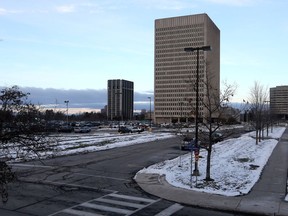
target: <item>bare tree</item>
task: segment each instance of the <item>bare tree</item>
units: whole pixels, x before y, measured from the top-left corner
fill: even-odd
[[[212,73],[209,69],[208,64],[206,68],[207,73],[203,80],[204,89],[205,95],[204,93],[200,99],[201,103],[203,107],[202,124],[206,130],[202,131],[203,135],[202,135],[204,143],[207,144],[202,147],[207,150],[206,172],[206,176],[205,180],[208,181],[214,180],[211,177],[211,162],[212,150],[214,142],[214,136],[221,126],[227,109],[232,97],[233,97],[237,88],[237,84],[229,84],[225,81],[222,85],[222,89],[219,91],[215,85],[215,81]],[[208,131],[208,140],[204,138],[207,137],[207,132],[205,133],[204,131]]]
[[[256,131],[256,145],[260,142],[264,135],[264,127],[268,120],[266,112],[266,106],[265,104],[268,100],[268,88],[263,86],[259,82],[255,81],[254,84],[255,85],[250,88],[249,102],[250,106],[250,111],[252,114],[252,121],[251,121]],[[262,136],[261,134],[262,131]]]
[[[214,136],[221,126],[226,116],[227,110],[229,107],[229,103],[234,95],[237,88],[237,84],[229,84],[225,82],[221,85],[223,86],[221,90],[219,88],[219,81],[217,77],[213,75],[213,71],[209,69],[209,65],[210,64],[206,63],[206,71],[205,75],[201,77],[198,84],[203,87],[199,95],[199,106],[201,110],[199,114],[200,121],[203,129],[199,131],[199,135],[201,143],[200,146],[207,150],[206,173],[205,181],[212,181],[211,174],[211,160],[213,144],[215,143]],[[189,102],[191,107],[191,114],[193,115],[196,109],[194,101],[190,100]],[[196,91],[196,83],[194,84],[190,79],[190,86],[192,86],[192,91]],[[240,112],[238,112],[234,115],[240,115]]]
[[[40,158],[48,149],[50,149],[48,137],[45,131],[45,125],[42,120],[40,110],[34,105],[28,101],[29,93],[24,93],[16,86],[9,88],[5,88],[1,90],[0,99],[0,183],[2,198],[3,202],[7,201],[8,197],[7,191],[5,186],[9,182],[13,180],[15,176],[11,169],[7,164],[7,161],[16,160],[23,160],[35,157],[36,156]]]

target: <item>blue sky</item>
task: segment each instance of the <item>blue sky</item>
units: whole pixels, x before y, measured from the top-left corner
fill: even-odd
[[[6,86],[17,85],[21,87],[39,89],[58,89],[67,93],[71,90],[86,91],[90,89],[102,91],[107,88],[107,79],[126,79],[134,82],[135,91],[144,95],[153,92],[154,86],[154,19],[202,13],[207,13],[221,31],[221,80],[230,83],[235,83],[239,86],[233,101],[240,101],[249,97],[249,90],[256,80],[268,88],[280,85],[288,85],[287,71],[288,31],[288,0],[282,0],[119,0],[0,0],[0,86]],[[57,98],[56,94],[51,98]]]

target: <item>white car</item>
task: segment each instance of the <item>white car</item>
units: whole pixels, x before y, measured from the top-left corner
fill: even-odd
[[[130,128],[133,134],[134,133],[140,133],[144,131],[144,129],[139,127],[132,127]]]

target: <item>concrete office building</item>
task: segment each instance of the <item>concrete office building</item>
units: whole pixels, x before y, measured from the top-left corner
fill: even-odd
[[[278,86],[271,88],[270,89],[270,110],[272,115],[278,119],[288,119],[288,85],[284,86]]]
[[[107,114],[108,120],[131,120],[133,119],[133,115],[134,93],[134,83],[130,81],[124,80],[117,79],[113,80],[108,80],[108,97]]]
[[[197,70],[197,51],[191,52],[185,52],[183,48],[192,47],[201,47],[211,45],[212,51],[203,51],[199,50],[199,94],[201,98],[206,92],[203,81],[209,79],[210,84],[218,96],[220,92],[220,31],[207,14],[192,15],[160,19],[155,20],[155,42],[154,65],[154,121],[157,123],[169,123],[183,121],[195,121],[195,113],[196,95],[195,90]],[[199,102],[199,121],[207,113],[201,102]]]

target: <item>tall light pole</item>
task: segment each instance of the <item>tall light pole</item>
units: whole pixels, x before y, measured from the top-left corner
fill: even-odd
[[[148,98],[150,101],[150,131],[152,127],[152,123],[151,112],[151,97],[148,97]]]
[[[199,51],[211,51],[211,46],[204,46],[200,47],[194,47],[184,48],[184,51],[187,52],[192,52],[196,51],[197,56],[197,60],[196,77],[196,103],[195,122],[195,148],[194,146],[195,156],[197,151],[199,155],[199,153],[200,145],[199,147],[198,138],[198,132],[199,114]],[[195,158],[195,168],[193,172],[194,177],[195,176],[199,176],[200,175],[198,167],[198,162]],[[191,159],[192,157],[192,151],[194,150],[191,150]],[[192,164],[191,165],[192,167]]]
[[[67,123],[67,127],[69,125],[68,116],[68,108],[69,100],[65,100],[64,103],[66,103],[66,113]]]

